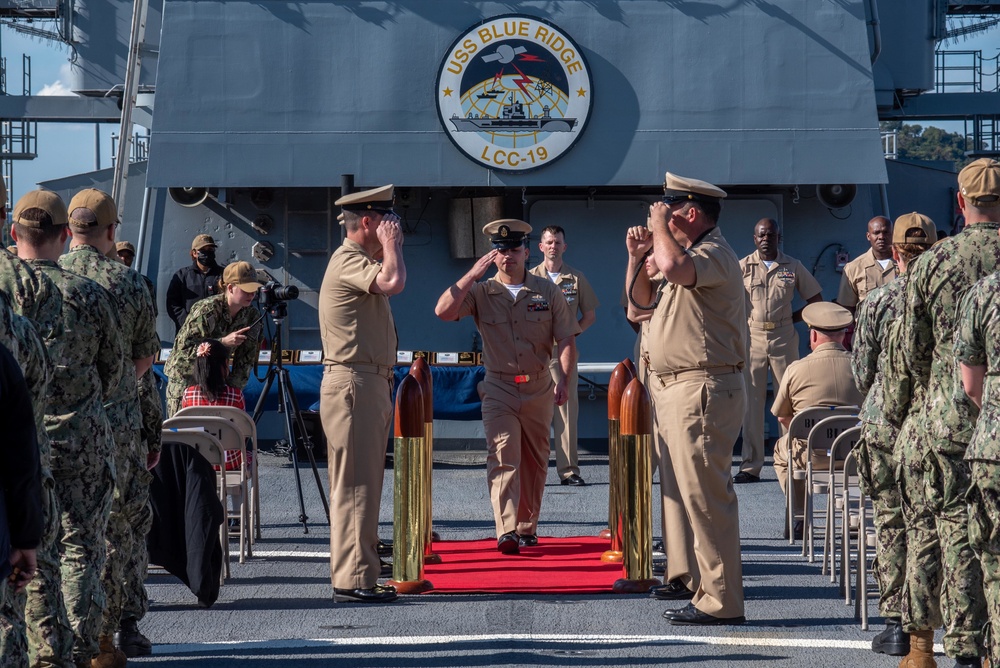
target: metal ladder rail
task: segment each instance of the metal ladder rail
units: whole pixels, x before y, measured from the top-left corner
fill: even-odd
[[[128,169],[134,141],[132,130],[132,115],[135,107],[142,62],[141,48],[144,42],[148,9],[148,0],[134,0],[128,57],[122,99],[122,109],[118,151],[113,173],[112,196],[119,212],[124,211]]]

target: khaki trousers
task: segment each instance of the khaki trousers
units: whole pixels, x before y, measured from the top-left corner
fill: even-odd
[[[392,415],[391,380],[373,373],[356,371],[348,367],[326,367],[322,380],[320,414],[328,446],[328,463],[330,510],[330,565],[332,586],[341,589],[368,589],[376,584],[381,570],[377,551],[379,514],[384,475],[386,451]]]
[[[568,396],[566,403],[561,406],[554,406],[552,424],[554,437],[553,442],[556,457],[557,471],[560,481],[572,475],[580,475],[578,456],[578,416],[579,408],[578,373],[575,363],[566,381],[566,385]],[[561,368],[555,352],[549,367],[553,383],[557,383],[562,374]]]
[[[518,384],[501,380],[488,374],[481,387],[483,399],[482,413],[488,449],[487,480],[494,515],[497,536],[513,531],[523,535],[536,534],[548,465],[549,443],[549,430],[554,406],[553,385],[550,377],[546,375],[526,383]]]
[[[742,461],[740,470],[759,476],[765,460],[764,437],[764,427],[769,369],[773,375],[775,391],[780,384],[787,366],[799,358],[797,333],[792,323],[769,331],[750,327],[750,351],[749,362],[744,373],[747,381],[747,406],[743,421],[742,442]]]
[[[783,493],[787,493],[789,452],[789,434],[784,434],[776,442],[773,455],[773,466],[780,486]],[[808,441],[801,439],[795,439],[794,460],[796,470],[805,471],[808,463],[807,457]],[[792,512],[796,515],[802,515],[805,491],[805,480],[795,480],[792,497],[793,505]]]
[[[650,377],[649,389],[653,401],[654,427],[664,446],[660,452],[659,471],[668,533],[664,536],[668,580],[679,578],[695,593],[692,602],[701,612],[723,618],[743,616],[744,610],[738,501],[733,487],[731,471],[732,449],[739,432],[745,407],[743,374],[710,375],[698,372],[689,372],[676,376]]]

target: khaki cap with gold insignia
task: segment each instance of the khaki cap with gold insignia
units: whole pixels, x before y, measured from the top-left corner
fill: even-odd
[[[802,318],[810,328],[833,332],[846,329],[853,322],[853,317],[849,310],[831,302],[816,302],[807,305],[802,312]]]
[[[119,253],[124,252],[129,252],[135,255],[135,247],[131,242],[127,241],[120,241],[116,243],[115,250]]]
[[[929,217],[916,212],[899,216],[894,223],[892,243],[897,244],[915,243],[932,245],[937,239],[937,231],[934,223]],[[912,235],[913,230],[921,230],[925,236]]]
[[[118,220],[117,208],[111,196],[101,190],[89,188],[80,191],[72,198],[68,207],[70,225],[77,228],[107,227],[116,224]]]
[[[394,198],[394,186],[390,184],[385,186],[348,194],[341,197],[335,201],[335,205],[339,206],[348,211],[371,211],[386,212],[392,210]]]
[[[27,193],[18,200],[12,216],[13,222],[29,228],[37,228],[63,226],[68,224],[68,216],[66,207],[59,195],[54,192],[46,190],[36,190]],[[31,209],[39,209],[48,214],[48,220],[42,221],[25,219],[24,214]]]
[[[243,261],[238,261],[230,264],[225,267],[222,278],[224,285],[235,285],[245,292],[254,292],[263,286],[258,280],[257,272],[250,263]]]
[[[218,247],[213,237],[207,234],[199,234],[194,239],[192,243],[191,250],[197,251],[209,246],[214,247]]]
[[[676,202],[686,199],[694,201],[717,201],[727,197],[727,193],[723,190],[712,184],[705,181],[682,177],[666,171],[664,186],[664,200],[672,200]]]
[[[524,221],[517,219],[499,219],[486,224],[483,229],[484,234],[490,236],[490,240],[494,248],[501,249],[511,249],[520,247],[525,243],[527,235],[532,231],[532,227]]]
[[[968,203],[978,208],[990,208],[1000,204],[1000,164],[996,160],[981,158],[971,163],[960,171],[958,178],[961,194]]]

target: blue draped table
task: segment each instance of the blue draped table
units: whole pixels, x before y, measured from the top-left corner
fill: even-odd
[[[482,420],[481,403],[476,387],[486,376],[483,366],[435,366],[430,366],[433,384],[434,419],[449,420]],[[320,386],[324,368],[322,364],[309,365],[286,365],[290,382],[301,410],[318,411]],[[263,382],[251,375],[250,381],[243,390],[248,410],[253,412],[263,388]],[[279,389],[276,377],[266,397],[264,406],[266,411],[277,410]],[[393,394],[404,376],[409,372],[409,366],[396,366],[394,370],[394,385]],[[162,371],[162,365],[155,365],[154,370],[165,385],[166,379]],[[259,375],[264,376],[266,367],[260,366],[257,371]]]

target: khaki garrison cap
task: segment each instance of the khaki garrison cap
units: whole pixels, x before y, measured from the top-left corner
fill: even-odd
[[[727,197],[727,193],[716,186],[704,181],[679,176],[666,171],[664,186],[664,199],[679,201],[686,199],[697,201],[717,201]]]
[[[17,251],[17,246],[15,245],[11,245],[6,247],[6,250],[10,253],[16,256],[18,254]]]
[[[894,225],[892,243],[897,244],[917,243],[931,245],[937,241],[937,231],[934,222],[925,215],[914,212],[897,217]],[[923,232],[925,236],[910,235],[915,229]]]
[[[335,201],[335,205],[339,206],[348,211],[362,212],[372,210],[383,212],[392,210],[394,198],[394,186],[390,184],[385,186],[344,195]]]
[[[806,306],[802,312],[802,318],[811,329],[834,332],[846,329],[853,321],[852,314],[847,309],[832,302],[814,302]]]
[[[257,272],[250,263],[243,261],[239,261],[227,265],[224,270],[222,280],[224,285],[235,285],[245,292],[254,292],[263,286],[258,280]]]
[[[194,239],[192,243],[191,250],[197,251],[209,246],[214,247],[218,247],[213,237],[207,234],[199,234]]]
[[[982,158],[971,163],[961,170],[958,179],[961,194],[968,203],[978,208],[990,208],[1000,204],[1000,163],[994,160],[986,158]]]
[[[116,243],[115,248],[116,252],[120,253],[124,251],[129,252],[135,255],[135,247],[131,242],[127,241],[120,241]]]
[[[35,228],[63,226],[68,224],[68,216],[66,207],[59,195],[54,192],[46,190],[34,190],[21,197],[15,206],[12,218],[14,222],[28,228]],[[48,221],[28,220],[23,216],[30,209],[39,209],[48,214]]]
[[[108,227],[118,222],[117,208],[113,199],[105,192],[91,188],[80,191],[72,198],[67,208],[70,215],[70,223],[73,227],[82,228]]]
[[[490,236],[490,241],[495,249],[513,249],[522,246],[526,241],[525,237],[532,231],[532,227],[527,223],[518,219],[500,219],[488,223],[483,229],[483,233]]]

